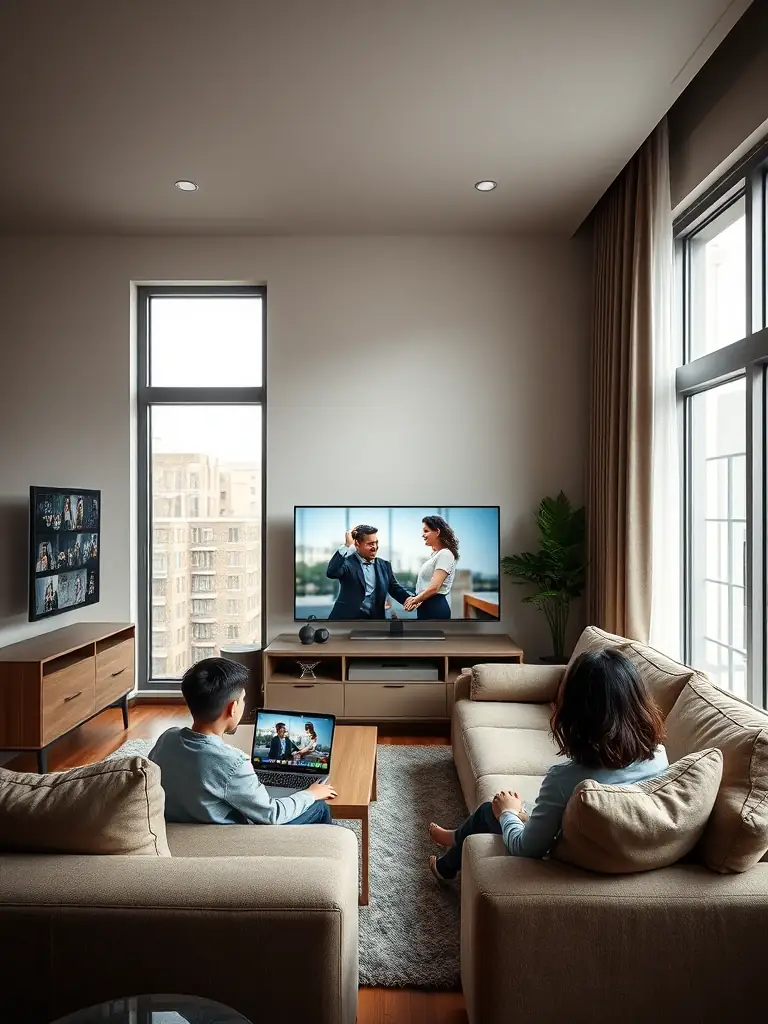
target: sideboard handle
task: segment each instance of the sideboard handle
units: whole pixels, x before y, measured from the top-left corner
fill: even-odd
[[[314,688],[314,684],[293,684],[295,689],[296,688]]]
[[[123,667],[117,671],[110,673],[113,678],[118,676],[122,674],[126,671],[126,667]]]
[[[78,697],[82,694],[82,691],[78,691],[78,692],[72,695],[65,698],[64,699],[64,703],[70,702]]]
[[[385,689],[386,688],[405,688],[405,684],[383,684]]]

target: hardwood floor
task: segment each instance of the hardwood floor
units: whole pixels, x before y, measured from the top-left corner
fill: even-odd
[[[60,740],[49,750],[49,770],[58,771],[100,760],[112,752],[129,739],[156,739],[166,728],[190,724],[190,718],[183,704],[132,704],[128,730],[122,729],[122,718],[120,709],[109,709]],[[468,1024],[461,992],[430,992],[395,989],[360,989],[357,1024]],[[400,732],[387,732],[384,726],[379,731],[379,742],[397,744],[449,744],[448,735],[406,735]],[[16,771],[36,771],[35,754],[22,754],[5,766]]]

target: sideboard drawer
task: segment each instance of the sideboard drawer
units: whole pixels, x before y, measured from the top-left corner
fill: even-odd
[[[344,716],[344,687],[343,683],[307,682],[297,682],[295,683],[267,683],[267,706],[279,710],[288,710],[303,713],[322,713],[333,714],[339,717]]]
[[[345,691],[345,717],[349,719],[428,718],[445,718],[447,714],[445,683],[411,683],[397,684],[375,683],[347,683]]]
[[[87,657],[43,675],[43,730],[42,741],[44,745],[66,732],[93,714],[95,710],[95,658]]]
[[[103,708],[134,688],[134,640],[130,639],[96,651],[96,690],[95,699],[97,708]]]

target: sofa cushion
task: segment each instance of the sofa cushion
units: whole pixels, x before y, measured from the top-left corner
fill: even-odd
[[[544,703],[555,699],[565,672],[565,666],[532,665],[524,664],[478,664],[472,668],[471,697],[472,701],[501,701]]]
[[[455,705],[455,720],[461,729],[477,727],[536,729],[545,731],[549,730],[549,724],[552,711],[550,704],[477,702],[465,700]]]
[[[473,727],[463,733],[468,757],[475,780],[487,775],[544,775],[552,764],[560,760],[551,737],[547,732],[539,729],[518,729],[512,730],[503,728]]]
[[[595,651],[608,647],[617,649],[635,665],[648,689],[666,719],[687,682],[697,675],[695,670],[671,659],[645,644],[609,633],[589,625],[583,632],[577,644],[569,663],[569,669],[577,657],[586,651]]]
[[[527,811],[531,810],[537,798],[544,776],[540,775],[487,775],[478,780],[477,787],[477,804],[492,800],[499,791],[517,792],[525,803]]]
[[[111,854],[169,857],[164,816],[164,795],[160,782],[160,769],[147,759],[133,756],[109,760],[59,773],[42,774],[19,773],[0,768],[0,851],[22,853]]]
[[[711,869],[724,873],[745,871],[760,861],[768,849],[768,715],[698,676],[689,681],[667,720],[666,746],[670,759],[677,759],[697,749],[717,746],[723,753],[723,778],[715,805],[699,848],[703,860]]]
[[[581,783],[569,800],[563,816],[562,833],[553,851],[555,858],[585,869],[609,874],[630,873],[666,867],[687,855],[701,838],[716,799],[723,768],[723,756],[717,748],[685,756],[655,778],[632,785],[602,785],[592,779]]]

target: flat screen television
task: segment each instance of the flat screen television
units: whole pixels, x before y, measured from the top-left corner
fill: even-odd
[[[100,559],[101,491],[91,489],[30,487],[30,559],[29,618],[35,621],[99,602]]]
[[[500,521],[499,506],[296,506],[294,510],[295,562],[294,617],[296,621],[316,620],[370,622],[395,619],[437,622],[449,620],[500,620]],[[417,597],[439,580],[440,587],[421,601],[409,602],[408,597]]]

